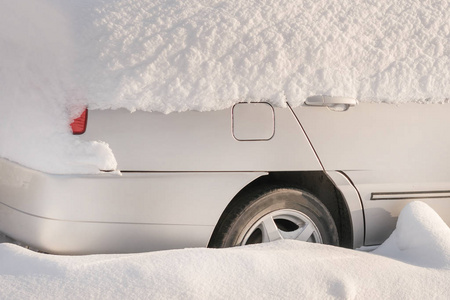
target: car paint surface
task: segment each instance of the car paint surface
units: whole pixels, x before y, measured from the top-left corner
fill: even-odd
[[[394,227],[401,208],[409,202],[416,200],[424,201],[437,211],[446,222],[450,225],[450,193],[445,194],[441,192],[450,191],[450,135],[448,130],[450,126],[450,105],[440,104],[424,104],[412,103],[395,105],[382,103],[362,103],[343,112],[337,112],[325,107],[314,107],[302,106],[293,109],[306,132],[325,170],[338,170],[343,172],[356,187],[363,202],[366,226],[365,245],[380,244],[387,238]],[[373,199],[372,195],[383,192],[384,198]],[[406,197],[400,197],[395,193],[403,193]]]
[[[165,115],[160,113],[152,113],[139,111],[132,113],[124,109],[99,111],[90,111],[89,115],[88,128],[82,138],[88,140],[101,140],[107,142],[115,154],[118,164],[118,168],[123,171],[259,171],[322,170],[321,166],[300,126],[291,111],[286,108],[274,108],[274,117],[275,131],[272,138],[264,140],[258,140],[259,132],[255,132],[256,140],[236,140],[233,135],[233,107],[222,111],[200,112],[192,111]],[[257,110],[246,110],[247,118],[242,117],[237,121],[260,122]],[[269,104],[259,103],[255,105],[266,107]],[[250,138],[251,132],[246,133]]]
[[[266,173],[260,172],[233,172],[131,173],[125,173],[121,175],[105,173],[97,175],[52,175],[29,169],[4,159],[0,159],[0,225],[2,232],[27,245],[46,252],[64,254],[111,253],[137,252],[188,247],[199,247],[207,244],[216,223],[228,203],[246,184]]]

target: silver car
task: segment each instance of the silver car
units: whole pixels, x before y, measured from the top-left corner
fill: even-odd
[[[450,217],[450,104],[410,104],[357,103],[355,99],[324,96],[307,98],[303,106],[279,108],[266,103],[240,103],[223,111],[173,113],[168,115],[145,112],[131,113],[125,110],[89,110],[87,126],[80,131],[82,139],[106,141],[115,154],[121,174],[108,170],[96,175],[52,175],[33,170],[0,158],[0,231],[25,245],[48,253],[71,254],[136,252],[190,247],[225,247],[289,239],[343,246],[351,248],[381,244],[393,230],[399,212],[406,203],[415,200],[424,201],[436,210],[448,224]]]

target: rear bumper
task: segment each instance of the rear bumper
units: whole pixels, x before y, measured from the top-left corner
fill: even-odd
[[[262,172],[247,172],[207,173],[198,172],[168,173],[126,173],[122,175],[104,173],[96,175],[56,175],[39,172],[0,158],[0,231],[25,244],[46,252],[64,254],[119,253],[148,251],[190,247],[206,246],[214,227],[228,203],[246,184],[265,174]]]

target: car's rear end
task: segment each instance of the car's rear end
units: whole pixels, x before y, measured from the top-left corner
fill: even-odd
[[[196,246],[206,246],[221,215],[229,203],[240,190],[256,179],[272,171],[320,170],[320,165],[295,117],[289,109],[275,108],[265,103],[253,104],[239,104],[232,108],[220,111],[175,113],[167,115],[157,113],[139,112],[131,113],[125,110],[88,111],[74,122],[72,128],[83,140],[100,140],[108,142],[118,161],[118,170],[104,170],[100,174],[84,175],[55,175],[33,170],[4,159],[0,159],[0,230],[22,243],[46,252],[57,253],[103,253],[134,252]]]

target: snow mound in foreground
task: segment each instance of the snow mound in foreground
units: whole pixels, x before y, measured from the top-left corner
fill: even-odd
[[[87,298],[111,299],[136,298],[167,299],[327,299],[331,298],[340,299],[410,299],[439,298],[446,299],[450,297],[450,270],[439,264],[447,262],[440,259],[450,253],[448,247],[439,247],[431,253],[422,252],[430,256],[427,269],[419,266],[424,264],[421,255],[412,256],[407,252],[396,252],[395,248],[386,247],[379,255],[324,245],[285,240],[279,242],[227,249],[189,249],[122,255],[56,256],[36,253],[11,244],[0,244],[0,284],[3,298],[31,298],[35,299],[64,298],[74,299]],[[424,204],[415,203],[406,207],[398,223],[411,226],[421,234],[422,238],[417,242],[412,241],[409,230],[397,230],[397,238],[402,241],[402,248],[429,250],[431,246],[443,244],[443,239],[450,240],[448,234],[438,234],[429,228],[436,226],[443,229],[442,219]],[[380,255],[392,257],[394,253],[399,260],[407,259],[409,264]]]
[[[389,257],[409,263],[424,267],[441,268],[450,269],[450,229],[434,210],[426,204],[422,202],[412,202],[406,206],[401,212],[398,219],[396,228],[389,238],[377,249],[373,253]]]

